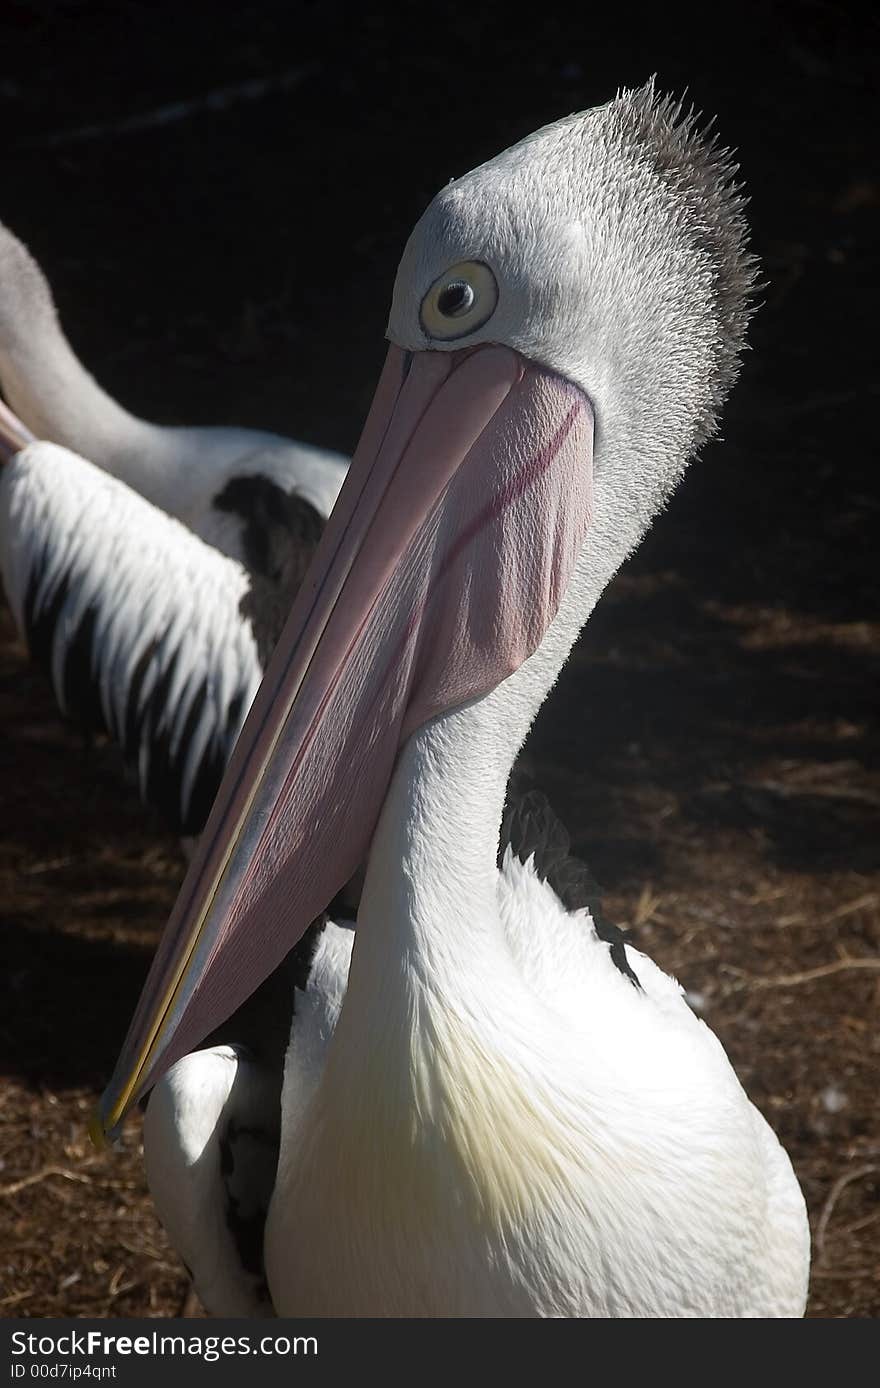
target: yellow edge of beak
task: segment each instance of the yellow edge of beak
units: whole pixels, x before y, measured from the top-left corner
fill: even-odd
[[[206,921],[242,833],[258,791],[290,715],[304,675],[288,696],[286,714],[279,722],[226,847],[224,854],[192,928],[185,951],[173,975],[137,1060],[123,1085],[119,1096],[106,1118],[102,1114],[99,1102],[89,1123],[89,1136],[96,1149],[103,1150],[108,1144],[107,1139],[125,1116],[141,1077],[155,1053],[168,1016],[176,1001]]]
[[[105,1119],[98,1104],[89,1123],[89,1136],[94,1146],[100,1151],[106,1147],[108,1137],[125,1116],[139,1082],[155,1051],[168,1016],[177,998],[184,978],[189,967],[209,912],[226,872],[234,848],[240,836],[246,816],[261,776],[255,785],[228,845],[211,887],[199,912],[190,934],[186,949],[173,975],[137,1060],[129,1074],[112,1109]]]

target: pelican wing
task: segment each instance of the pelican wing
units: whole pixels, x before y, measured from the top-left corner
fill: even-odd
[[[229,755],[262,676],[262,667],[250,619],[242,614],[251,588],[245,570],[108,474],[59,446],[35,442],[24,449],[0,472],[0,566],[13,615],[35,658],[49,670],[61,711],[88,731],[107,731],[136,770],[143,801],[157,808],[175,832],[196,835],[204,824]]]
[[[145,1117],[144,1148],[148,1182],[160,1219],[186,1265],[202,1303],[210,1314],[253,1317],[274,1315],[265,1279],[262,1233],[275,1179],[279,1141],[280,1105],[276,1085],[267,1080],[260,1067],[236,1046],[222,1045],[187,1055],[151,1094]]]

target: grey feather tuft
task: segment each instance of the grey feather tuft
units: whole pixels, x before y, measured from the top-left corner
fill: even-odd
[[[714,119],[700,125],[700,115],[693,106],[685,112],[684,100],[657,93],[653,76],[642,88],[621,91],[608,109],[621,150],[645,164],[661,179],[677,203],[681,229],[701,259],[710,265],[716,323],[715,346],[715,371],[709,385],[709,401],[698,419],[693,445],[694,451],[716,432],[722,407],[739,373],[742,352],[746,345],[746,329],[754,311],[754,295],[757,284],[757,260],[748,247],[749,233],[745,213],[747,201],[736,178],[739,168],[730,149],[722,146],[712,130]]]

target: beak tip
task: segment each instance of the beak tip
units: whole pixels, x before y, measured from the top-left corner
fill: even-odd
[[[100,1152],[106,1150],[109,1145],[109,1135],[105,1128],[100,1106],[96,1106],[91,1116],[88,1127],[88,1136],[94,1148]]]

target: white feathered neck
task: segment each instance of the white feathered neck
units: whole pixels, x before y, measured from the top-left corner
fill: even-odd
[[[323,516],[329,515],[345,474],[346,462],[341,456],[262,431],[229,427],[182,427],[157,425],[134,416],[104,391],[78,359],[64,334],[48,280],[29,251],[8,228],[0,223],[0,386],[9,404],[36,437],[61,444],[110,473],[219,548],[240,558],[239,526],[211,512],[211,504],[230,478],[258,475],[303,498]]]

